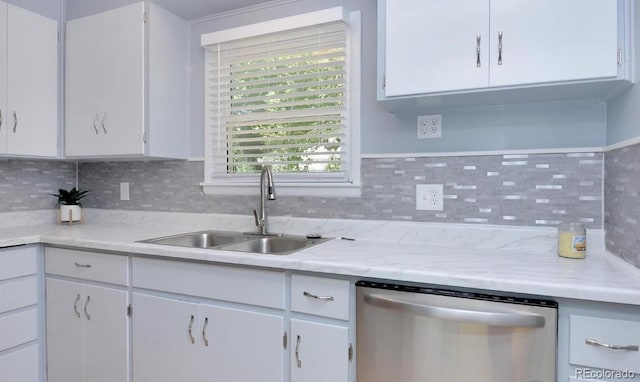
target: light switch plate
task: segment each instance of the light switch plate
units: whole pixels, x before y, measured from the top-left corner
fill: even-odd
[[[130,199],[129,186],[129,182],[121,182],[120,185],[120,200],[125,201],[131,200]]]
[[[443,184],[417,184],[416,187],[416,210],[443,211]]]

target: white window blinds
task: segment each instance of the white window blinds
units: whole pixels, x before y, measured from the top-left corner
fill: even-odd
[[[244,175],[259,173],[263,165],[271,165],[276,173],[288,174],[288,180],[309,182],[314,180],[349,181],[348,150],[349,146],[347,80],[348,75],[347,25],[343,22],[333,22],[328,24],[317,25],[206,46],[205,101],[206,134],[205,153],[210,164],[211,180],[233,176],[236,180]]]

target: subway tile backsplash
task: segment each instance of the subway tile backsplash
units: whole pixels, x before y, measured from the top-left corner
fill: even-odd
[[[325,218],[340,218],[493,224],[532,226],[554,226],[563,221],[582,222],[590,228],[602,228],[602,180],[603,153],[503,155],[417,158],[383,158],[362,160],[362,198],[282,197],[268,204],[269,214]],[[258,198],[247,196],[220,196],[204,195],[200,185],[204,171],[202,162],[171,161],[129,162],[81,163],[79,169],[80,187],[92,190],[92,196],[85,201],[87,206],[97,208],[239,214],[249,215],[258,203]],[[415,189],[417,184],[444,184],[444,211],[416,211]],[[131,201],[119,201],[119,182],[130,182]]]
[[[607,249],[631,264],[640,267],[640,145],[634,145],[606,153],[604,198],[605,202],[604,221],[606,233],[605,240]]]
[[[50,209],[54,207],[57,201],[55,197],[48,195],[52,193],[57,193],[58,188],[70,188],[75,186],[76,167],[75,163],[51,161],[12,160],[0,161],[0,212],[23,211],[45,209]]]

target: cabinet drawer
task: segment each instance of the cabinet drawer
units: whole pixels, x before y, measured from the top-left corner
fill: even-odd
[[[251,269],[204,264],[140,258],[133,258],[132,265],[132,278],[134,287],[143,288],[206,298],[284,309],[285,303],[285,276],[284,272]]]
[[[292,311],[345,320],[349,320],[349,296],[350,284],[348,280],[343,280],[301,275],[292,274],[291,293],[291,307]]]
[[[26,279],[14,280],[10,281],[0,282],[0,313],[9,311],[28,306],[37,304],[38,298],[37,278],[34,276]]]
[[[10,314],[0,317],[0,351],[8,349],[37,339],[38,325],[37,312],[37,308],[33,308],[21,312]]]
[[[22,276],[36,274],[37,272],[37,257],[35,248],[29,247],[22,248],[13,248],[1,251],[0,252],[0,280],[4,280]]]
[[[93,252],[89,252],[56,248],[46,248],[45,253],[45,269],[47,274],[51,274],[71,277],[95,281],[123,285],[128,285],[129,276],[128,269],[128,256],[114,255]]]
[[[2,381],[21,382],[37,382],[40,380],[39,375],[39,358],[38,345],[35,344],[23,349],[0,356],[0,370],[2,370]]]
[[[590,345],[585,342],[588,338],[604,344],[628,346],[640,346],[640,322],[626,321],[591,317],[576,315],[570,315],[570,364],[614,370],[628,370],[636,373],[640,372],[640,351],[634,350],[616,350],[594,345]]]

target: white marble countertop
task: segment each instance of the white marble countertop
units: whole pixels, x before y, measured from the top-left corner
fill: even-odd
[[[88,213],[90,219],[85,225],[61,226],[52,223],[34,224],[35,218],[15,226],[0,226],[0,247],[36,243],[182,259],[335,274],[373,280],[380,279],[431,284],[553,297],[640,305],[640,271],[605,251],[601,244],[603,232],[590,232],[588,257],[583,260],[564,259],[556,255],[555,230],[548,229],[391,222],[366,222],[279,218],[272,218],[272,231],[299,234],[317,232],[324,236],[353,237],[355,241],[337,239],[285,256],[253,254],[207,249],[195,249],[139,243],[135,241],[156,237],[205,229],[250,230],[252,217],[247,216],[120,212],[95,210]]]

